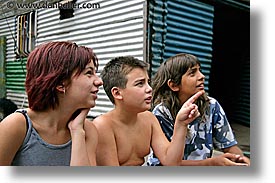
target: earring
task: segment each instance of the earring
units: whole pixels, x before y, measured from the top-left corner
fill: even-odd
[[[64,90],[64,96],[66,92],[65,91],[65,87]]]

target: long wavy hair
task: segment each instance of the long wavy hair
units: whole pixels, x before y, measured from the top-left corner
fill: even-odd
[[[177,92],[171,90],[167,83],[169,79],[170,80],[177,85],[180,85],[182,77],[188,70],[190,68],[196,65],[200,65],[198,58],[190,54],[182,53],[171,57],[161,64],[156,74],[153,76],[152,81],[153,94],[152,108],[161,103],[168,108],[174,120],[176,116],[182,105]],[[200,96],[196,102],[196,104],[201,115],[201,120],[205,120],[206,115],[209,111],[209,100],[206,93],[204,95]]]

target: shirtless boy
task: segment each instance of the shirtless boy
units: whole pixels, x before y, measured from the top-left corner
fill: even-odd
[[[104,85],[104,89],[110,100],[115,106],[113,110],[96,118],[93,122],[97,128],[99,136],[97,150],[97,165],[102,166],[139,166],[144,163],[144,159],[149,153],[151,147],[163,165],[172,166],[176,166],[181,164],[184,148],[184,143],[187,131],[187,125],[200,115],[194,102],[204,92],[199,92],[194,95],[187,101],[183,105],[176,118],[174,134],[171,144],[166,138],[155,116],[149,110],[151,106],[152,92],[152,88],[148,85],[147,63],[132,57],[119,57],[111,60],[104,68],[101,75]]]

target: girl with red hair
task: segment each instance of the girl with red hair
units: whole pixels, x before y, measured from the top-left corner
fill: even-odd
[[[77,165],[81,166],[96,165],[96,161],[95,156],[98,137],[97,131],[94,125],[85,118],[90,109],[95,106],[95,102],[99,88],[103,83],[101,79],[96,75],[98,64],[98,60],[92,49],[69,42],[63,42],[59,41],[46,43],[39,46],[31,52],[28,58],[26,67],[27,71],[26,79],[25,83],[29,106],[27,109],[20,109],[5,118],[0,124],[0,165],[31,166],[58,166]]]

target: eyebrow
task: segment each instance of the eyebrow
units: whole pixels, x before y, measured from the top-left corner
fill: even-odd
[[[140,78],[135,80],[134,79],[134,83],[142,81],[145,81],[147,79],[145,78]]]
[[[196,65],[198,66],[194,66],[189,69],[195,70],[196,69],[200,69],[200,66]]]
[[[95,69],[96,68],[89,66],[85,68],[86,70],[91,69],[93,72]]]
[[[139,82],[146,82],[147,79],[149,81],[150,78],[148,77],[143,77],[145,78],[141,78],[134,80],[133,84],[134,83],[135,84]]]
[[[189,73],[200,69],[200,66],[195,66],[190,68],[189,69],[188,71]]]

